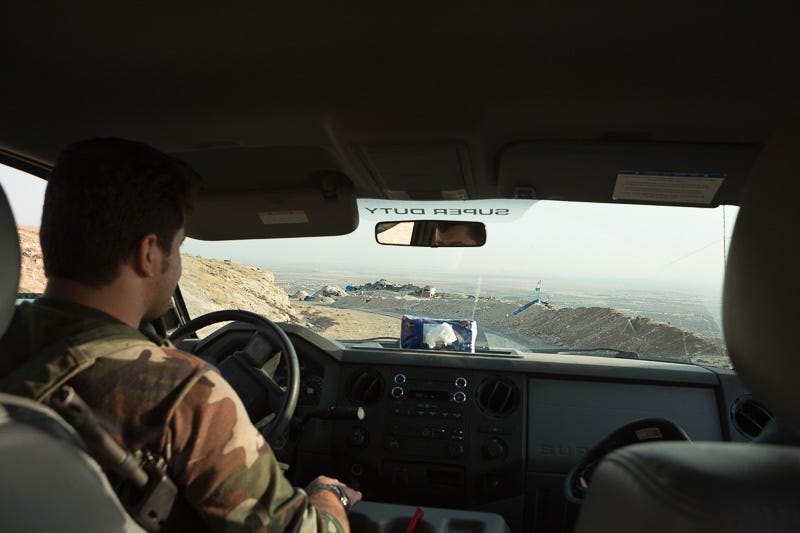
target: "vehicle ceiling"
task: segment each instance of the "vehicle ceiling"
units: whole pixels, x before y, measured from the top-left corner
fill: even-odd
[[[207,193],[304,186],[321,170],[346,174],[360,197],[390,197],[398,188],[414,199],[442,198],[441,190],[463,189],[469,198],[514,197],[517,185],[531,185],[538,197],[608,202],[614,177],[581,172],[555,177],[525,172],[530,156],[554,151],[563,159],[586,148],[631,147],[645,159],[654,153],[668,159],[720,148],[744,167],[797,107],[800,85],[795,52],[795,18],[762,4],[602,2],[579,8],[555,2],[529,2],[514,9],[501,3],[389,6],[323,3],[279,8],[263,1],[246,6],[219,3],[161,4],[156,11],[103,2],[80,13],[72,3],[49,1],[18,5],[6,14],[0,38],[3,53],[0,146],[11,164],[43,175],[61,146],[73,140],[97,136],[118,136],[145,141],[167,151],[184,154],[207,179]],[[713,203],[737,203],[744,173],[733,172]],[[503,178],[504,157],[516,148],[518,156]]]

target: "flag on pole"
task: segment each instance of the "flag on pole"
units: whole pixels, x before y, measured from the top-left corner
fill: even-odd
[[[543,302],[540,297],[541,287],[542,282],[539,280],[535,288],[535,298],[521,307],[514,311],[513,314],[516,315],[526,310],[534,305],[548,305],[548,302]]]

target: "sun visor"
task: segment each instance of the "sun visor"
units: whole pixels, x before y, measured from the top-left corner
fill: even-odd
[[[203,180],[202,190],[187,221],[187,235],[193,238],[208,240],[251,239],[342,235],[351,232],[358,226],[358,215],[355,192],[351,182],[346,176],[337,158],[330,151],[314,146],[215,146],[174,154],[188,163],[199,173]]]
[[[199,149],[172,154],[188,163],[203,178],[203,193],[208,194],[215,194],[261,190],[297,189],[307,187],[315,187],[319,174],[330,173],[346,174],[339,161],[330,151],[314,146],[230,146]]]
[[[747,175],[760,151],[760,147],[749,145],[712,145],[660,143],[633,143],[532,142],[513,145],[502,154],[499,166],[498,192],[501,197],[577,201],[702,206],[739,203],[739,194]]]
[[[237,193],[206,195],[199,197],[187,221],[186,234],[192,238],[204,240],[228,240],[342,235],[352,232],[359,225],[356,198],[352,186],[340,183],[334,191],[313,188],[261,191],[252,191]]]
[[[374,146],[364,145],[355,147],[356,152],[372,178],[377,188],[381,190],[386,198],[396,200],[464,200],[475,197],[475,188],[469,155],[466,145],[460,144],[444,144],[429,146],[403,145],[380,145]]]

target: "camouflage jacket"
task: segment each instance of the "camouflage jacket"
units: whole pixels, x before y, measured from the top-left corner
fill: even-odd
[[[292,487],[282,473],[269,446],[251,422],[237,394],[212,366],[164,341],[154,340],[100,311],[68,303],[40,299],[31,304],[22,304],[0,344],[0,388],[5,392],[41,400],[62,384],[69,383],[92,409],[102,425],[122,445],[131,450],[148,450],[166,457],[170,475],[182,493],[167,524],[168,529],[193,530],[198,524],[197,515],[214,531],[342,531],[341,525],[329,514],[313,508],[303,490]]]

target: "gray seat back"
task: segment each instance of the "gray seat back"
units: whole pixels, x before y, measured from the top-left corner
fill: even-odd
[[[577,531],[800,531],[800,447],[755,444],[705,443],[636,444],[610,453],[598,466],[579,517]],[[742,381],[789,426],[800,429],[800,353],[795,336],[800,313],[800,278],[795,260],[798,242],[800,182],[797,178],[800,167],[800,135],[793,132],[770,141],[752,171],[737,220],[726,268],[723,308],[725,336],[731,360]]]
[[[0,494],[0,514],[3,531],[35,531],[89,532],[142,531],[128,516],[116,497],[100,467],[82,451],[77,435],[51,410],[32,401],[0,393]]]
[[[796,334],[797,324],[800,319],[800,278],[797,260],[800,222],[800,125],[796,131],[770,142],[753,170],[737,220],[731,244],[725,276],[723,311],[725,338],[731,360],[742,381],[781,419],[795,428],[800,428],[800,356]]]

